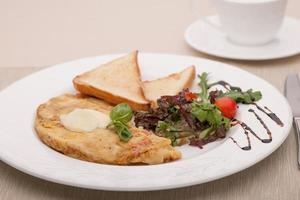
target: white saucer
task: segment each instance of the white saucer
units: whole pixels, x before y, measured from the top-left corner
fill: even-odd
[[[292,56],[300,53],[300,21],[296,19],[288,17],[285,17],[282,27],[278,34],[276,38],[270,42],[264,45],[258,46],[244,46],[232,43],[226,37],[219,29],[213,27],[213,26],[202,20],[199,20],[190,25],[187,29],[185,33],[185,39],[188,44],[195,49],[201,52],[219,57],[242,60],[265,60],[282,58]],[[218,16],[215,15],[205,18],[209,21],[215,24],[220,24],[219,21]]]

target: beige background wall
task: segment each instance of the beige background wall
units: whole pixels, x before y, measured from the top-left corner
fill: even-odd
[[[214,12],[211,0],[47,0],[0,0],[0,67],[41,66],[47,66],[69,60],[90,56],[130,51],[134,49],[150,52],[160,52],[203,56],[187,46],[183,38],[183,34],[186,27],[200,15],[206,15]],[[288,15],[293,16],[300,17],[300,5],[298,0],[290,0],[287,10]],[[196,5],[192,10],[192,5]]]

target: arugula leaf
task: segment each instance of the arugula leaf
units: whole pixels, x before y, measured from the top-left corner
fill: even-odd
[[[191,114],[201,122],[203,122],[207,121],[209,125],[209,127],[200,132],[200,133],[199,137],[203,139],[204,138],[208,137],[210,134],[214,134],[217,129],[222,126],[227,130],[231,127],[230,123],[230,119],[227,118],[223,116],[221,112],[215,105],[210,102],[209,97],[208,91],[209,87],[208,82],[208,74],[205,72],[200,75],[198,75],[198,76],[200,80],[199,85],[201,89],[201,91],[198,95],[202,98],[200,102],[195,101],[191,104],[192,108],[191,110]],[[237,93],[233,94],[231,95],[241,95]],[[237,96],[240,98],[243,96]]]
[[[261,99],[262,97],[262,95],[260,91],[252,91],[252,89],[250,89],[246,92],[252,97],[250,98],[254,101],[257,101]]]
[[[226,96],[231,98],[237,102],[238,103],[250,104],[261,99],[262,97],[262,95],[260,91],[254,91],[251,89],[250,89],[246,91],[247,92],[233,90],[223,93],[221,93],[220,97]]]
[[[262,98],[262,95],[260,91],[254,91],[251,89],[250,89],[246,91],[242,91],[241,88],[234,86],[233,86],[226,82],[221,80],[210,84],[206,84],[208,85],[208,89],[216,85],[220,85],[226,88],[229,91],[225,92],[225,93],[220,90],[218,91],[219,93],[219,97],[223,97],[224,96],[229,97],[236,101],[238,103],[240,103],[249,104],[259,100]]]
[[[200,75],[198,75],[198,77],[200,80],[201,81],[197,84],[200,86],[201,90],[201,92],[199,93],[199,97],[200,96],[202,101],[204,102],[208,102],[209,101],[208,94],[208,83],[207,85],[208,79],[208,73],[204,72]]]
[[[244,96],[241,92],[237,91],[229,91],[225,93],[222,92],[220,96],[223,97],[221,96],[225,96],[229,97],[237,102],[242,99],[244,99]]]

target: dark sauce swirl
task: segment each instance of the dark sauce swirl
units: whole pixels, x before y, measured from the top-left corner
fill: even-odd
[[[269,107],[264,106],[264,109],[256,104],[257,103],[251,103],[256,106],[256,108],[265,114],[271,119],[278,125],[282,127],[284,126],[283,122],[281,121],[277,115],[268,108]]]
[[[244,135],[245,133],[247,140],[247,144],[248,142],[247,146],[242,147],[233,137],[230,137],[230,138],[240,149],[245,150],[251,150],[251,143],[248,131],[246,129],[245,130],[243,126],[240,126],[243,128],[244,132]],[[233,121],[233,126],[237,125],[241,125],[241,122],[235,119]]]
[[[269,137],[264,139],[259,136],[254,132],[252,128],[251,128],[244,122],[234,119],[232,124],[233,126],[238,125],[240,125],[243,129],[246,136],[248,145],[243,147],[232,137],[229,138],[241,149],[244,150],[251,150],[251,141],[249,136],[249,132],[250,133],[256,138],[263,143],[268,143],[272,142],[272,134],[270,130],[263,120],[261,118],[253,109],[249,109],[248,111],[254,114],[256,118],[260,123],[266,131]]]
[[[252,135],[263,143],[268,143],[272,142],[272,134],[270,130],[266,124],[253,108],[248,110],[251,114],[252,112],[256,118],[260,123],[266,131],[269,137],[264,139],[258,136],[247,124],[236,119],[232,120],[232,126],[239,125],[242,127],[247,138],[248,145],[244,147],[243,147],[232,137],[229,138],[241,149],[244,150],[251,150],[251,143],[249,135],[250,132]],[[278,125],[283,128],[284,124],[283,123],[276,114],[267,107],[262,108],[262,107],[253,102],[252,105],[255,105],[258,110],[265,114]],[[209,85],[209,88],[216,85],[220,85],[228,91],[234,90],[237,91],[242,91],[240,87],[233,86],[227,82],[222,80],[216,82]]]
[[[240,87],[233,86],[227,82],[222,80],[221,80],[219,81],[218,81],[209,85],[209,88],[216,85],[220,85],[225,88],[225,89],[229,91],[231,90],[242,91]]]
[[[261,118],[253,109],[249,109],[248,111],[254,114],[257,119],[262,125],[267,132],[268,136],[269,134],[269,139],[266,139],[260,140],[264,143],[268,143],[272,141],[272,134],[271,132],[265,123]]]

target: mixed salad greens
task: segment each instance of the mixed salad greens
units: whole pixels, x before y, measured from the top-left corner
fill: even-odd
[[[199,80],[199,85],[201,89],[199,93],[194,93],[186,89],[182,91],[178,94],[173,96],[163,96],[157,100],[158,107],[150,110],[146,112],[140,111],[134,113],[134,117],[135,125],[154,132],[158,136],[169,138],[174,146],[180,145],[188,143],[191,145],[201,147],[208,143],[225,137],[232,124],[237,108],[237,103],[250,104],[261,99],[262,95],[261,92],[251,90],[243,91],[238,87],[232,86],[224,81],[220,81],[209,84],[208,81],[208,74],[205,72],[198,76]],[[217,85],[222,85],[227,91],[216,89],[208,91]]]
[[[199,80],[200,93],[196,93],[190,92],[187,88],[178,94],[173,96],[163,96],[157,100],[157,108],[146,111],[133,112],[129,105],[125,103],[121,103],[114,107],[110,113],[111,122],[107,128],[113,128],[122,141],[128,142],[132,136],[128,124],[134,116],[134,120],[136,127],[142,127],[153,132],[159,136],[168,138],[172,141],[172,145],[176,146],[188,143],[193,146],[197,146],[201,148],[204,145],[217,139],[226,137],[226,132],[231,128],[237,109],[237,103],[250,104],[262,99],[262,95],[260,91],[254,91],[250,89],[246,91],[242,91],[239,87],[233,86],[224,81],[220,81],[208,84],[208,74],[205,72],[198,76]],[[225,91],[218,89],[211,90],[218,84],[224,87]]]

